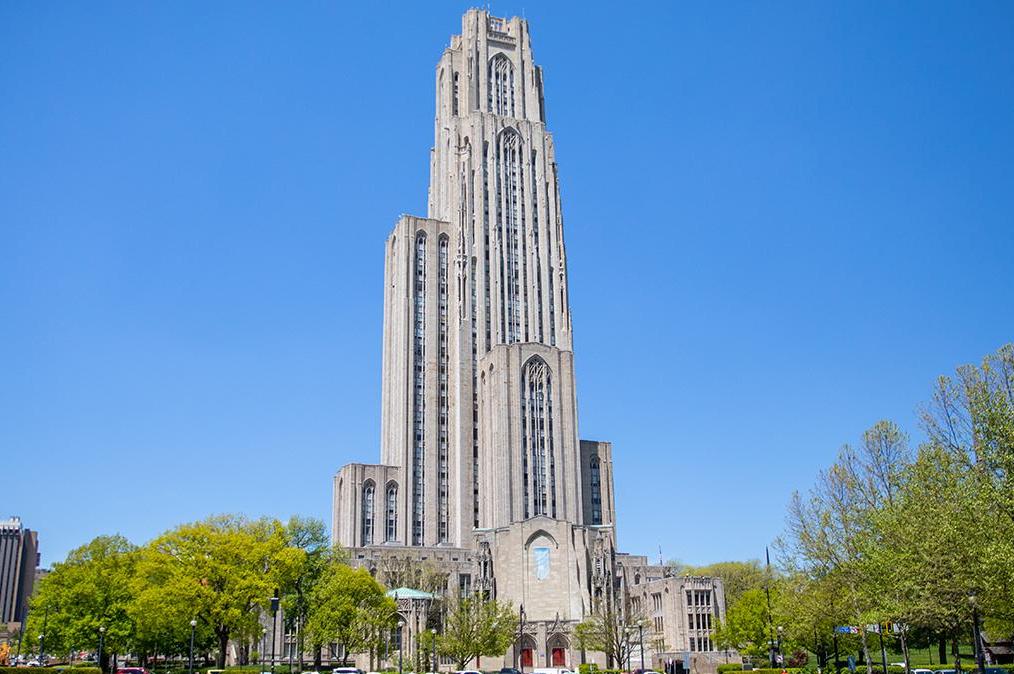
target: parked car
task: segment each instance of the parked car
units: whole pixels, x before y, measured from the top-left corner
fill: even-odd
[[[933,670],[928,669],[924,668],[915,668],[911,670],[912,674],[934,674]]]
[[[536,668],[532,670],[532,674],[572,674],[571,670],[564,668]]]
[[[150,674],[146,668],[140,667],[121,667],[116,670],[116,674]]]
[[[338,667],[332,669],[332,674],[366,674],[363,670],[353,667]]]
[[[499,674],[522,674],[518,669],[510,667],[505,667],[500,670]]]

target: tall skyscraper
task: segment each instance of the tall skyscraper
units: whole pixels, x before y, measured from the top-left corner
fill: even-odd
[[[12,516],[9,520],[0,521],[0,626],[11,623],[22,624],[27,612],[29,598],[32,592],[39,559],[37,533],[23,527],[20,519]]]
[[[579,439],[571,316],[559,174],[552,135],[548,132],[542,69],[534,61],[527,22],[519,18],[503,19],[474,8],[463,16],[461,35],[453,36],[436,66],[436,105],[427,217],[402,216],[388,237],[385,254],[381,464],[346,464],[334,478],[333,539],[352,551],[353,561],[383,575],[385,563],[406,558],[428,562],[447,574],[448,592],[491,595],[525,609],[527,631],[513,654],[528,666],[572,666],[578,655],[571,628],[597,608],[616,601],[624,586],[617,562],[611,444]],[[645,558],[628,558],[631,563],[649,569]]]

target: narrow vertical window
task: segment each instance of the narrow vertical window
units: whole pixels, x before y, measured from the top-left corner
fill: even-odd
[[[412,531],[412,541],[414,545],[423,545],[424,518],[425,516],[424,503],[425,433],[425,309],[426,279],[426,235],[420,232],[416,238],[415,256],[414,311],[414,335],[413,339],[414,373],[413,379],[414,391],[413,420],[413,492]]]
[[[439,364],[438,374],[439,380],[438,468],[438,541],[445,542],[449,539],[449,492],[448,433],[449,398],[448,385],[448,253],[449,240],[446,235],[440,235],[438,242],[438,278],[439,342],[438,346]]]
[[[525,505],[524,510],[526,518],[542,515],[556,517],[555,472],[555,461],[552,434],[553,407],[552,402],[552,378],[548,367],[542,359],[534,356],[525,366],[522,373],[521,392],[522,485]]]
[[[515,131],[508,129],[501,134],[498,140],[495,172],[496,192],[497,237],[501,252],[500,269],[500,287],[501,309],[500,317],[501,339],[508,344],[521,341],[523,336],[521,316],[524,312],[521,285],[525,273],[522,244],[524,222],[521,217],[520,162],[521,140]]]
[[[489,176],[489,143],[484,141],[483,146],[482,168],[483,196],[484,264],[483,268],[484,276],[484,322],[485,332],[484,353],[491,349],[491,299],[490,276],[490,259]]]
[[[590,479],[591,493],[592,515],[592,524],[602,524],[601,503],[601,474],[600,461],[598,457],[592,457],[590,465]]]
[[[533,258],[535,265],[534,275],[535,279],[535,308],[537,324],[537,341],[545,342],[543,307],[542,252],[540,238],[539,202],[537,184],[537,152],[532,149],[531,156],[530,172],[532,211],[532,224]]]
[[[489,60],[487,78],[487,111],[502,116],[515,116],[514,91],[514,69],[510,59],[503,54],[497,54]]]
[[[375,487],[373,481],[368,481],[364,484],[363,491],[362,514],[362,545],[373,545],[374,519],[375,511],[374,507],[375,503]]]
[[[459,73],[454,71],[453,78],[453,87],[452,110],[452,114],[457,117],[459,108]]]
[[[385,541],[390,542],[396,541],[397,536],[397,485],[394,483],[389,483],[386,489],[386,524]]]

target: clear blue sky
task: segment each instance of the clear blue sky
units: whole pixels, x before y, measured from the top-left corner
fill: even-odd
[[[839,448],[881,417],[893,418],[917,435],[917,406],[928,397],[934,379],[1014,338],[1014,4],[999,2],[696,3],[494,2],[497,15],[525,13],[531,24],[560,162],[573,301],[582,437],[614,441],[620,544],[627,550],[695,562],[757,557],[780,530],[791,490],[806,488]],[[98,534],[118,531],[140,543],[177,523],[220,512],[330,517],[331,475],[345,462],[378,460],[383,241],[400,212],[424,215],[433,114],[433,68],[468,3],[40,2],[0,2],[0,515],[17,514],[39,531],[46,565]]]

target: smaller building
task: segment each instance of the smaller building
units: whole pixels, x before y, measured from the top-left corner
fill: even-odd
[[[617,564],[630,618],[645,626],[634,639],[644,643],[638,643],[631,649],[631,667],[671,672],[715,672],[719,664],[742,662],[738,652],[717,649],[714,642],[715,630],[725,614],[725,599],[723,582],[720,577],[681,575],[665,565],[650,564],[645,556],[618,554]]]
[[[18,631],[25,620],[28,609],[28,601],[32,593],[40,560],[37,532],[24,528],[20,519],[13,516],[9,519],[0,521],[0,629],[6,628],[10,632]]]

